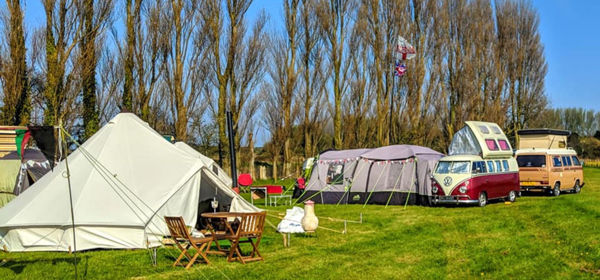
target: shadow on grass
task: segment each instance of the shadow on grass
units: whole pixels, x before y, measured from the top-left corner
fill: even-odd
[[[458,203],[452,204],[454,203],[450,203],[446,204],[434,204],[430,207],[452,208],[462,208],[481,207],[476,203]],[[502,204],[506,201],[502,198],[498,199],[488,200],[486,205],[501,204]]]
[[[57,258],[47,258],[28,260],[6,260],[2,263],[1,267],[7,268],[11,270],[16,274],[21,274],[26,267],[33,264],[47,263],[53,266],[61,263],[65,263],[69,264],[74,267],[74,263],[75,259],[72,257],[59,257]],[[85,256],[83,265],[84,271],[84,276],[88,275],[87,274],[88,262],[88,256]],[[78,256],[77,260],[78,268],[81,267],[82,262],[82,258]]]
[[[521,194],[521,196],[532,197],[552,197],[554,196],[551,192],[547,191],[546,192],[538,191],[537,192],[533,191],[528,192],[526,191],[522,191]],[[577,193],[568,190],[564,191],[563,192],[561,189],[560,196],[567,195],[576,195]]]

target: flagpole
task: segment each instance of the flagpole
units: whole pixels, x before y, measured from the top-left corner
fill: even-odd
[[[74,214],[72,194],[72,190],[70,178],[70,171],[68,163],[68,147],[66,139],[64,133],[64,129],[62,125],[62,121],[59,121],[60,132],[60,136],[64,146],[66,173],[67,171],[67,178],[69,194],[70,210],[71,215],[71,219],[73,238],[73,249],[74,261],[75,279],[79,278],[78,277],[77,268],[77,258],[76,254],[77,250],[76,243],[75,229],[74,218]]]

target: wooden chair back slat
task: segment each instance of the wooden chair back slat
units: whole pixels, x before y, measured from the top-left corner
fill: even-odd
[[[261,236],[264,228],[264,224],[266,216],[266,212],[259,212],[257,213],[240,213],[241,222],[237,233],[238,237],[257,236]]]
[[[170,217],[166,216],[165,219],[167,225],[172,237],[176,239],[190,239],[191,237],[186,225],[182,217]]]

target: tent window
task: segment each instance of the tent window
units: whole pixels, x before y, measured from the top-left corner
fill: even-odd
[[[327,183],[330,184],[342,184],[343,177],[344,165],[343,163],[331,163],[328,168],[327,177]]]
[[[501,139],[497,141],[499,142],[498,143],[501,149],[505,151],[510,150],[510,147],[507,141],[502,139]]]
[[[481,131],[481,133],[486,134],[490,134],[490,130],[486,127],[488,126],[482,125],[479,126],[479,131]]]
[[[218,176],[219,174],[218,175],[218,170],[217,166],[213,165],[212,168],[213,173]]]
[[[498,146],[495,140],[491,139],[485,139],[486,144],[488,149],[491,151],[495,151],[499,150]]]

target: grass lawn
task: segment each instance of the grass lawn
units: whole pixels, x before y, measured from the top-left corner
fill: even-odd
[[[360,205],[316,205],[316,214],[321,217],[320,225],[340,231],[344,224],[323,217],[332,217],[356,220],[362,211],[364,219],[362,224],[349,223],[347,235],[320,229],[317,237],[292,236],[290,248],[283,248],[281,235],[268,225],[260,248],[266,261],[247,264],[227,263],[224,257],[210,255],[211,265],[197,264],[187,271],[179,267],[170,267],[178,252],[172,248],[158,248],[158,266],[151,266],[149,250],[102,250],[79,253],[79,274],[81,278],[98,279],[118,279],[134,277],[154,279],[402,279],[527,278],[531,279],[600,278],[600,169],[585,168],[586,184],[580,194],[565,194],[558,197],[542,196],[520,197],[515,204],[493,203],[483,208],[476,207],[434,208],[415,206],[406,207],[369,205],[364,208]],[[28,279],[73,278],[72,255],[65,253],[7,253],[1,252],[0,279]],[[285,211],[285,207],[267,207],[270,215]],[[276,226],[279,219],[268,216],[269,222]]]

